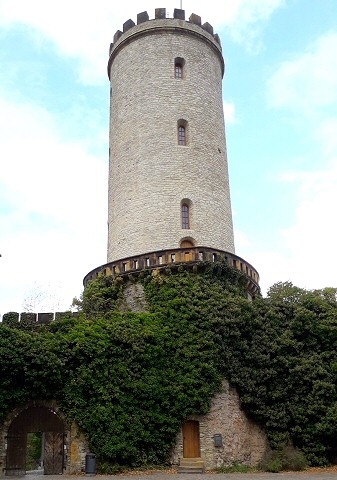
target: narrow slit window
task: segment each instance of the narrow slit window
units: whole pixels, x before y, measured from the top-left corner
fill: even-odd
[[[184,229],[188,229],[190,228],[189,223],[189,206],[186,204],[182,204],[181,210],[182,212],[182,228]]]
[[[175,79],[184,79],[185,75],[185,59],[181,57],[176,57],[174,60],[174,75]]]
[[[178,128],[178,144],[181,145],[185,146],[186,144],[186,130],[184,126],[180,125]]]
[[[181,63],[180,62],[176,62],[175,65],[175,78],[178,79],[182,79],[183,75],[183,67]]]

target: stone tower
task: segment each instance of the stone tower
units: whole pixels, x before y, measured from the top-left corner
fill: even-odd
[[[224,72],[224,62],[219,38],[209,23],[202,24],[200,16],[193,14],[185,21],[185,10],[175,9],[173,18],[167,18],[165,7],[155,9],[155,18],[150,20],[147,11],[137,15],[137,25],[131,20],[124,22],[123,31],[118,30],[110,47],[108,74],[110,81],[110,110],[108,235],[107,264],[89,273],[84,280],[84,284],[99,274],[118,274],[180,262],[216,261],[221,258],[246,275],[253,284],[252,293],[258,290],[258,275],[254,268],[234,253],[234,242],[227,160],[222,93],[222,80]]]
[[[180,247],[183,241],[189,240],[192,245],[204,245],[234,253],[234,246],[226,151],[222,93],[222,78],[224,71],[224,63],[218,37],[214,38],[212,27],[208,25],[201,26],[200,17],[193,15],[188,22],[184,20],[184,11],[175,10],[175,18],[166,18],[165,9],[156,9],[156,18],[149,21],[146,12],[138,15],[138,26],[126,21],[123,35],[117,33],[110,55],[108,70],[111,86],[109,202],[109,222],[108,261],[152,251]]]

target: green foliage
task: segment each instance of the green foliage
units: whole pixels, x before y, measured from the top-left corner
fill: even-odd
[[[223,473],[221,474],[228,473],[250,473],[258,471],[254,468],[242,464],[234,463],[234,464],[227,466],[222,466],[216,469],[216,473]]]
[[[17,312],[8,312],[3,315],[2,322],[3,324],[8,326],[15,327],[19,325],[19,313]]]
[[[21,330],[4,324],[0,326],[0,421],[12,408],[29,400],[55,398],[69,420],[74,419],[88,438],[91,451],[96,453],[100,472],[115,472],[124,467],[141,467],[166,463],[182,422],[191,414],[207,413],[213,395],[219,390],[224,376],[238,389],[243,409],[264,428],[275,453],[268,468],[276,470],[285,468],[286,445],[292,444],[301,450],[311,464],[324,465],[337,457],[335,442],[337,432],[337,312],[336,289],[308,291],[287,284],[277,284],[270,289],[267,298],[248,302],[241,284],[242,278],[224,264],[206,265],[203,272],[193,273],[182,268],[155,275],[145,272],[142,278],[148,309],[147,313],[121,313],[118,309],[125,285],[120,277],[101,277],[89,284],[81,300],[82,311],[76,319],[71,314],[63,316],[45,328]],[[295,454],[294,467],[301,463]]]
[[[26,470],[36,470],[41,462],[42,452],[42,432],[35,432],[33,433],[27,433],[27,441],[26,464]]]
[[[304,455],[300,450],[295,448],[291,445],[288,445],[283,448],[278,450],[273,450],[268,453],[263,461],[260,466],[262,470],[274,473],[277,473],[281,471],[300,471],[305,470],[308,466],[307,460]]]
[[[23,329],[30,329],[36,325],[36,313],[24,312],[22,313],[21,314],[20,323],[20,327]]]
[[[122,277],[102,276],[97,279],[97,280],[89,282],[81,299],[79,300],[75,298],[73,301],[73,305],[81,309],[85,313],[93,319],[97,316],[101,316],[105,313],[111,312],[116,310],[119,296],[123,283]]]
[[[0,363],[1,367],[0,384],[0,420],[11,409],[21,404],[34,399],[59,397],[62,386],[62,377],[64,372],[63,365],[63,361],[57,348],[56,341],[54,344],[54,337],[47,333],[41,335],[31,332],[25,332],[18,329],[11,328],[5,325],[0,325]]]

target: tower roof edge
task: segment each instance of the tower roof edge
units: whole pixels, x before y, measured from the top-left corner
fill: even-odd
[[[185,11],[181,9],[174,9],[173,17],[169,17],[165,8],[155,8],[155,18],[150,19],[147,10],[137,14],[137,25],[131,18],[124,22],[122,30],[117,30],[114,35],[112,45],[110,43],[108,69],[108,76],[110,76],[110,67],[117,52],[123,44],[125,45],[133,39],[145,34],[150,34],[159,33],[163,31],[177,31],[189,33],[203,38],[210,43],[217,52],[221,59],[224,74],[224,64],[220,39],[219,35],[213,31],[213,27],[207,22],[202,24],[201,17],[193,13],[190,15],[189,20],[185,20]]]

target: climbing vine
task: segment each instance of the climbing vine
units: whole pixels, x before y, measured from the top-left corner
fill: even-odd
[[[202,272],[196,273],[182,269],[153,275],[149,271],[133,281],[143,286],[148,311],[140,313],[121,311],[125,284],[120,278],[102,277],[88,285],[81,301],[82,312],[79,316],[60,319],[48,326],[29,328],[18,323],[15,315],[11,315],[9,325],[0,325],[0,419],[15,407],[30,400],[55,398],[68,418],[75,420],[86,435],[102,469],[108,466],[140,466],[166,464],[182,421],[192,414],[203,414],[208,411],[212,397],[220,388],[224,376],[238,389],[243,409],[265,429],[272,448],[279,449],[290,443],[302,449],[311,464],[322,465],[335,460],[337,453],[334,440],[337,434],[337,311],[336,290],[305,291],[287,283],[273,286],[265,299],[259,298],[252,302],[246,298],[239,276],[224,264],[208,265]]]

